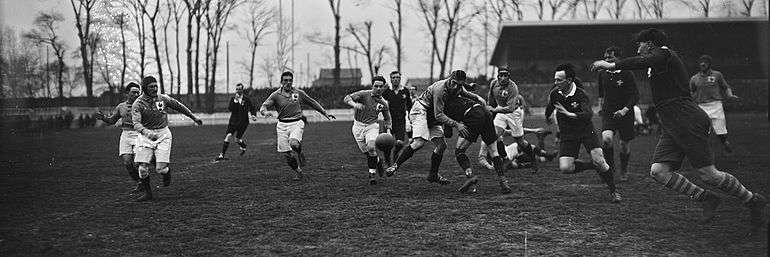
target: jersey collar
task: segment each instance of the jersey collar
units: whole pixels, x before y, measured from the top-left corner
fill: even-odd
[[[562,93],[564,92],[559,91],[560,93],[561,94],[566,97],[570,97],[574,95],[576,91],[577,87],[575,83],[573,81],[571,84],[571,89],[569,93],[565,95],[565,94]]]

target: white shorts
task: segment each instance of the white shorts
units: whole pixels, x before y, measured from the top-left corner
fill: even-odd
[[[714,102],[702,103],[698,106],[705,111],[708,116],[711,120],[712,126],[715,133],[719,135],[727,134],[726,123],[724,111],[722,101],[712,101]]]
[[[149,130],[161,136],[155,141],[151,140],[144,135],[139,133],[136,148],[135,162],[142,163],[150,163],[154,155],[156,163],[170,163],[170,155],[172,143],[172,134],[168,127],[158,129],[151,129]]]
[[[496,114],[493,122],[495,127],[501,128],[505,129],[506,127],[510,128],[513,137],[520,137],[524,135],[523,122],[524,112],[522,108],[517,108],[514,112],[510,113],[498,113]]]
[[[379,124],[377,123],[368,124],[357,121],[354,121],[352,128],[352,132],[355,140],[361,152],[365,153],[369,151],[369,149],[374,149],[375,145],[375,141],[379,133]]]
[[[134,154],[136,149],[135,149],[139,134],[137,131],[131,130],[122,130],[119,143],[119,155],[130,154]]]
[[[409,114],[409,118],[411,122],[412,132],[412,138],[422,138],[426,140],[430,140],[434,138],[440,138],[444,136],[443,126],[439,125],[428,126],[427,117],[427,112],[424,106],[418,102],[412,106]]]
[[[277,140],[277,152],[287,152],[292,151],[290,144],[290,139],[295,139],[301,142],[303,136],[305,124],[302,120],[297,121],[289,122],[283,122],[279,121],[276,126]]]

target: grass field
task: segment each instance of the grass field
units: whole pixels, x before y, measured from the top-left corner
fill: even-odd
[[[210,163],[220,148],[225,126],[181,127],[172,128],[174,139],[172,158],[173,183],[171,187],[155,191],[156,201],[136,204],[128,192],[133,185],[116,157],[119,129],[88,129],[51,132],[3,133],[0,151],[0,189],[2,205],[0,216],[0,256],[39,255],[53,256],[240,255],[456,255],[571,256],[765,256],[768,251],[767,229],[755,237],[743,238],[749,212],[731,197],[718,210],[719,218],[709,225],[699,225],[696,221],[700,214],[699,204],[665,189],[648,177],[649,161],[657,136],[641,136],[634,140],[630,182],[619,184],[625,200],[622,204],[610,204],[607,191],[593,172],[565,176],[557,171],[556,162],[546,164],[539,173],[531,174],[528,169],[508,172],[515,193],[502,196],[491,172],[479,170],[473,153],[474,166],[482,177],[477,194],[462,194],[455,192],[463,177],[450,149],[445,154],[441,174],[455,181],[450,187],[424,182],[429,162],[428,149],[421,150],[394,176],[375,186],[368,186],[364,159],[353,142],[349,122],[311,123],[306,129],[304,147],[309,163],[306,182],[292,182],[292,175],[275,149],[274,125],[252,125],[246,133],[250,151],[243,157],[236,157],[237,147],[231,146],[230,161]],[[718,167],[735,175],[751,190],[770,196],[770,130],[765,114],[728,114],[728,124],[735,151],[730,157],[716,147]],[[687,165],[684,173],[698,184],[693,169]],[[158,184],[161,178],[153,173],[153,184]],[[469,152],[476,153],[479,146],[473,146]]]

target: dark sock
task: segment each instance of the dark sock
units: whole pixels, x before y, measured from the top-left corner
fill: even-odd
[[[469,157],[464,153],[466,152],[462,151],[456,149],[455,151],[456,153],[456,159],[459,165],[463,171],[464,171],[471,167],[471,163]]]
[[[494,167],[495,167],[495,170],[498,176],[504,176],[505,174],[506,167],[505,166],[505,162],[501,156],[499,156],[492,158]]]
[[[398,157],[400,152],[404,147],[404,145],[402,144],[396,144],[393,151],[392,156],[389,154],[386,155],[386,162],[391,165],[393,157]]]
[[[396,164],[399,165],[403,164],[406,161],[410,158],[411,158],[415,151],[412,147],[408,145],[409,146],[404,147],[403,151],[401,153],[396,160]]]
[[[133,180],[138,182],[140,179],[137,168],[135,165],[131,164],[130,166],[126,166],[128,172],[130,176]]]
[[[229,142],[225,141],[226,142],[223,142],[222,150],[221,154],[222,153],[223,156],[226,152],[229,146]]]
[[[614,147],[605,147],[607,148],[602,148],[604,155],[604,157],[607,163],[610,167],[611,169],[614,168],[615,168],[614,161]]]
[[[508,156],[506,151],[505,148],[505,144],[501,141],[503,140],[499,140],[497,144],[497,149],[499,156],[506,157],[504,156]]]
[[[431,176],[437,176],[440,164],[443,158],[443,154],[433,152],[431,156],[431,164],[429,174]]]
[[[244,148],[246,148],[246,145],[244,141],[240,140],[239,140],[237,144],[241,147]]]
[[[608,171],[604,172],[597,171],[598,174],[604,183],[607,184],[608,188],[611,192],[615,192],[616,189],[614,181],[614,174],[613,169],[609,169]]]
[[[290,154],[285,154],[284,156],[289,167],[295,170],[298,168],[298,164],[296,158],[289,153]]]
[[[575,160],[574,163],[575,170],[574,172],[576,173],[581,172],[587,170],[598,170],[596,166],[591,162],[584,161],[580,160]]]
[[[727,142],[727,134],[721,134],[723,135],[718,135],[718,137],[723,145],[724,144]]]
[[[628,163],[630,158],[630,152],[626,153],[621,153],[620,155],[621,167],[622,171],[627,172]]]
[[[378,161],[378,160],[377,156],[371,156],[367,154],[367,167],[370,169],[377,169]]]

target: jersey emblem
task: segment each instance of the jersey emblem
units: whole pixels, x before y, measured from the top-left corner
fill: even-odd
[[[507,97],[509,93],[508,91],[504,90],[503,89],[500,93],[501,96],[503,97]]]
[[[163,111],[165,108],[165,103],[162,101],[156,101],[155,104],[156,109],[159,111]]]
[[[573,108],[578,108],[579,107],[579,103],[577,102],[572,102],[571,105]]]
[[[291,100],[295,102],[298,101],[299,97],[300,96],[296,93],[292,93],[291,96]]]
[[[618,87],[622,86],[624,82],[622,81],[624,80],[619,80],[615,83],[617,83]]]
[[[708,76],[707,78],[707,82],[714,83],[716,80],[717,79],[713,76]]]

